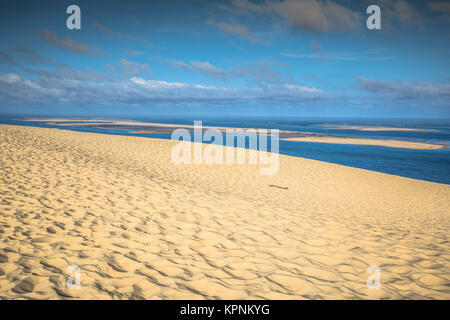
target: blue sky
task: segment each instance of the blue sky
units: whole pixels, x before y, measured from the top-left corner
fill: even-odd
[[[438,1],[350,1],[313,0],[155,1],[18,1],[2,4],[0,18],[0,114],[14,113],[51,115],[104,116],[180,115],[199,116],[249,115],[315,117],[345,117],[450,118],[450,3]],[[366,9],[372,3],[381,7],[381,30],[367,30],[366,25]],[[66,7],[76,3],[81,9],[81,30],[68,30],[66,26]]]

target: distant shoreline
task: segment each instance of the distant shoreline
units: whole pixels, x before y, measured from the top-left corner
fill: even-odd
[[[343,126],[337,125],[322,125],[323,128],[332,129],[352,130],[365,131],[404,131],[425,132],[434,132],[439,130],[431,129],[408,128],[398,127],[388,127],[382,126],[384,127],[370,126],[349,126],[341,125]]]
[[[341,136],[336,136],[306,132],[280,130],[281,140],[289,141],[321,143],[337,144],[356,145],[379,146],[391,148],[398,148],[418,150],[434,150],[447,148],[445,144],[387,139],[365,138],[360,138]],[[112,129],[110,128],[137,130],[132,133],[139,134],[169,134],[179,128],[193,130],[195,125],[158,123],[123,120],[90,119],[88,120],[79,119],[57,118],[31,118],[24,121],[37,122],[46,122],[50,124],[64,126],[83,126],[104,129]],[[333,129],[347,129],[363,131],[416,131],[423,132],[438,131],[431,129],[424,129],[385,127],[357,126],[339,126],[325,125],[321,127]],[[245,130],[254,129],[258,130],[258,128],[242,128],[230,127],[202,126],[203,130],[212,129],[218,130],[237,129]]]
[[[319,136],[315,137],[297,137],[281,139],[286,141],[309,142],[320,143],[341,144],[356,145],[379,146],[393,148],[413,149],[418,150],[429,150],[444,149],[445,145],[441,144],[437,144],[422,142],[405,141],[399,140],[379,139],[361,138],[339,137],[324,136],[322,137]]]

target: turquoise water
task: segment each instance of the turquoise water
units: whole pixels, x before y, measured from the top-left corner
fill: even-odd
[[[279,151],[282,154],[318,160],[391,174],[412,178],[436,182],[450,184],[450,148],[435,150],[421,150],[399,149],[375,146],[364,146],[285,141],[280,140]],[[413,141],[450,142],[450,122],[446,120],[381,120],[347,119],[273,119],[266,118],[252,119],[229,119],[222,120],[212,119],[203,120],[203,125],[217,126],[267,128],[295,131],[299,131],[367,138],[397,139]],[[428,132],[403,131],[369,132],[354,130],[326,129],[322,125],[354,125],[402,127],[437,130]],[[138,136],[170,139],[170,134],[133,134],[133,130],[119,129],[101,129],[85,127],[75,127],[65,126],[61,128],[76,131]],[[47,124],[42,122],[27,122],[13,118],[0,118],[0,123],[44,127],[58,128],[60,126]],[[146,122],[154,122],[184,124],[192,125],[194,120],[200,119],[164,118],[162,119],[146,118],[131,119]]]

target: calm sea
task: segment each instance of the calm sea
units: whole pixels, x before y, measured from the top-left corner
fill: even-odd
[[[280,140],[279,153],[312,159],[412,178],[450,184],[450,148],[435,150],[421,150],[399,149],[375,146],[364,146],[285,141]],[[354,137],[396,139],[412,141],[450,142],[450,120],[427,120],[337,119],[279,119],[259,118],[255,119],[228,119],[224,120],[212,119],[203,120],[203,125],[250,128],[262,128],[321,133]],[[352,125],[375,126],[402,127],[437,130],[427,132],[409,131],[392,131],[374,132],[351,130],[328,129],[323,127],[325,125]],[[170,139],[170,134],[134,134],[131,130],[119,129],[100,129],[85,127],[75,127],[65,126],[62,128],[76,131],[138,136]],[[161,118],[132,118],[128,119],[146,122],[154,122],[192,125],[194,120],[201,119]],[[0,117],[0,123],[44,127],[59,128],[55,125],[49,125],[43,122],[26,122],[17,117],[13,118]]]

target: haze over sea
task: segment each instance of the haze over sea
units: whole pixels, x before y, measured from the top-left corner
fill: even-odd
[[[390,139],[412,141],[443,142],[447,144],[447,148],[435,150],[424,150],[402,149],[374,146],[351,145],[288,141],[280,140],[279,151],[282,154],[312,159],[412,178],[447,184],[450,184],[450,150],[448,146],[450,139],[450,124],[448,120],[386,119],[328,119],[282,118],[278,119],[261,117],[257,118],[236,118],[215,118],[203,119],[203,126],[239,127],[244,128],[264,128],[317,133],[350,137]],[[23,121],[34,116],[22,117],[0,117],[0,123],[51,128],[59,128],[76,131],[155,138],[170,139],[170,134],[136,134],[136,130],[120,129],[104,129],[80,126],[61,126],[40,122]],[[366,131],[342,129],[332,129],[325,127],[327,125],[366,126],[391,127],[421,129],[430,129],[433,131]],[[120,120],[132,120],[145,122],[192,125],[195,118],[145,118],[147,117],[125,119],[121,116]]]

